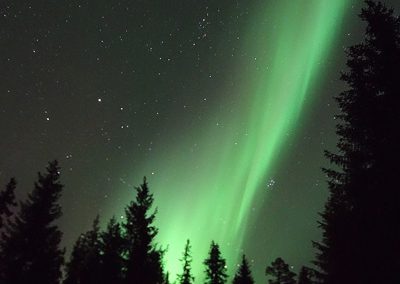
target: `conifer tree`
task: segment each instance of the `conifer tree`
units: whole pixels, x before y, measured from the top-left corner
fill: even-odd
[[[253,278],[251,274],[250,266],[247,259],[246,258],[244,254],[242,257],[242,261],[235,276],[233,280],[233,284],[254,284],[254,282]]]
[[[33,191],[29,194],[27,200],[20,203],[20,209],[13,220],[6,226],[5,230],[2,234],[2,238],[0,243],[1,251],[0,255],[1,265],[0,283],[24,284],[31,283],[43,283],[54,284],[59,283],[61,276],[61,266],[64,260],[64,250],[59,247],[61,242],[62,234],[58,228],[54,223],[62,214],[60,205],[58,203],[63,186],[60,182],[60,169],[56,160],[48,165],[46,174],[38,173],[38,181],[35,183]]]
[[[192,274],[191,273],[191,262],[192,264],[191,247],[190,242],[191,241],[187,240],[184,251],[181,261],[183,264],[183,269],[182,274],[178,275],[179,283],[182,284],[190,284],[194,282],[194,278]]]
[[[227,279],[227,274],[226,261],[222,256],[218,244],[213,241],[212,242],[210,247],[209,256],[204,262],[206,269],[205,271],[206,275],[205,284],[221,284],[226,283]]]
[[[80,235],[73,248],[70,260],[66,266],[66,277],[63,284],[98,284],[101,279],[100,244],[100,239],[99,216],[97,216],[94,221],[91,230],[85,233]]]
[[[294,272],[290,271],[289,266],[282,258],[278,257],[271,264],[271,265],[266,268],[266,275],[272,277],[272,279],[269,279],[268,282],[270,284],[294,284],[296,283],[295,278],[296,274]]]
[[[122,235],[121,228],[120,224],[116,220],[114,216],[109,222],[105,231],[101,235],[101,268],[100,272],[101,276],[100,283],[108,284],[109,283],[118,284],[122,283],[123,279],[123,271],[124,261],[123,257],[124,245],[125,244],[124,239]]]
[[[15,196],[16,180],[12,177],[4,190],[0,191],[0,229],[4,226],[5,220],[7,220],[12,214],[11,207],[15,207],[17,205],[15,201]]]
[[[125,231],[127,261],[126,262],[126,284],[140,283],[147,284],[161,284],[164,280],[162,261],[163,251],[156,247],[154,243],[158,230],[153,224],[156,215],[156,211],[150,212],[154,201],[153,196],[150,192],[145,177],[142,184],[136,188],[136,200],[132,201],[125,210],[126,216],[125,223],[123,224]]]
[[[348,90],[343,92],[336,98],[341,111],[336,131],[339,137],[338,153],[325,152],[327,157],[335,167],[331,169],[324,169],[327,175],[330,195],[325,207],[320,225],[323,231],[322,243],[314,243],[318,251],[315,263],[319,268],[317,275],[320,281],[327,284],[348,283],[400,283],[400,276],[397,272],[400,262],[398,255],[400,248],[400,231],[398,227],[398,216],[400,216],[400,193],[398,189],[399,157],[398,144],[399,146],[398,123],[400,119],[400,86],[398,78],[400,71],[400,18],[380,2],[366,1],[366,6],[362,11],[360,17],[366,24],[366,32],[363,42],[348,48],[348,71],[342,74],[342,79],[348,86]]]

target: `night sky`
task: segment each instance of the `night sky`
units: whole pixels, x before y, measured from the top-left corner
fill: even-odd
[[[196,280],[202,280],[202,264],[212,239],[218,242],[228,262],[228,273],[233,276],[239,256],[245,251],[251,261],[256,281],[264,282],[265,266],[280,255],[297,271],[314,257],[310,240],[318,240],[320,235],[316,222],[327,195],[327,186],[320,168],[329,165],[323,155],[323,149],[334,149],[336,138],[334,131],[336,106],[332,98],[345,88],[338,76],[345,65],[345,47],[362,40],[363,26],[357,16],[362,5],[361,1],[339,0],[250,0],[225,1],[175,0],[18,1],[0,2],[0,181],[4,186],[12,175],[18,179],[17,195],[22,199],[33,188],[36,172],[45,168],[47,161],[59,159],[62,169],[62,181],[66,186],[61,200],[64,214],[60,222],[68,252],[79,234],[89,229],[96,215],[100,214],[104,225],[113,214],[123,221],[125,207],[135,196],[134,188],[146,175],[158,209],[157,224],[159,228],[158,243],[168,249],[164,260],[172,278],[181,270],[179,262],[187,237],[192,243]],[[400,6],[393,0],[384,3]]]

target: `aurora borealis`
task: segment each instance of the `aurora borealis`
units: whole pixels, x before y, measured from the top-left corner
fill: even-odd
[[[243,98],[233,93],[233,99],[237,108],[231,108],[228,113],[218,113],[225,125],[224,129],[212,127],[205,125],[204,135],[192,134],[197,143],[206,146],[188,159],[182,149],[190,145],[179,144],[166,160],[174,162],[175,166],[163,160],[149,161],[149,165],[157,162],[164,171],[153,179],[153,187],[157,189],[168,183],[179,192],[172,195],[168,192],[156,192],[160,202],[160,211],[170,212],[164,216],[159,216],[160,242],[170,245],[165,258],[179,260],[182,253],[182,244],[188,238],[193,242],[195,259],[204,259],[211,239],[219,242],[224,250],[230,267],[242,256],[240,250],[245,234],[248,215],[256,204],[256,196],[268,182],[268,177],[274,169],[279,151],[284,151],[287,138],[286,133],[292,131],[302,111],[306,111],[305,97],[310,93],[323,66],[318,64],[322,57],[328,54],[330,41],[334,39],[335,34],[346,7],[346,1],[336,1],[334,5],[324,2],[306,3],[307,1],[282,1],[276,6],[260,7],[260,11],[266,11],[275,15],[287,15],[271,20],[275,23],[272,28],[267,25],[258,25],[254,35],[250,34],[246,40],[254,49],[256,54],[262,54],[267,47],[269,55],[258,69],[244,76],[248,96]],[[180,262],[167,262],[168,270],[174,275],[180,272]],[[201,264],[194,265],[197,276],[201,275]],[[195,173],[186,178],[181,176],[188,169]],[[185,163],[189,162],[202,165],[195,168]],[[264,36],[268,35],[270,43]],[[195,199],[196,203],[188,202]]]
[[[19,183],[17,194],[22,197],[31,189],[36,171],[42,170],[47,161],[58,158],[62,167],[62,181],[66,185],[62,201],[64,215],[60,223],[68,251],[79,234],[89,228],[97,213],[104,225],[113,214],[122,220],[124,208],[134,196],[133,189],[146,175],[158,209],[156,224],[159,228],[158,243],[167,249],[165,261],[172,279],[180,270],[180,260],[186,239],[191,239],[195,279],[201,282],[203,269],[202,262],[213,239],[220,244],[223,255],[228,261],[228,273],[232,276],[243,251],[249,256],[257,282],[263,283],[265,265],[278,256],[284,257],[296,270],[312,259],[311,241],[320,237],[316,222],[327,193],[324,177],[319,169],[326,164],[322,150],[334,147],[336,140],[334,130],[336,109],[332,97],[343,89],[338,75],[344,67],[344,48],[359,39],[362,28],[357,17],[362,1],[332,0],[140,1],[62,1],[56,4],[51,1],[5,1],[0,5],[2,28],[0,35],[1,82],[0,87],[0,128],[3,134],[0,144],[0,180],[3,185],[10,176],[16,176]]]

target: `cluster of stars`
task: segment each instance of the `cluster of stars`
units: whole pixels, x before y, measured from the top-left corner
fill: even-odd
[[[274,186],[276,182],[274,182],[276,181],[272,178],[268,180],[267,185],[266,183],[267,188],[272,189]]]

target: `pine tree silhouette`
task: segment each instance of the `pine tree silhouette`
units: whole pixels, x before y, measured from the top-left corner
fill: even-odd
[[[266,268],[266,275],[272,277],[272,279],[268,280],[268,284],[294,284],[296,283],[295,278],[296,274],[294,272],[290,271],[289,266],[283,259],[278,257],[278,258],[274,260],[271,264],[271,265]]]
[[[123,273],[124,261],[123,257],[124,245],[125,244],[124,239],[122,236],[121,227],[114,217],[109,221],[109,222],[105,231],[101,235],[101,242],[100,246],[101,258],[101,266],[100,273],[101,277],[99,283],[109,284],[107,283],[119,284],[123,282]]]
[[[227,273],[226,262],[224,258],[222,258],[220,250],[218,245],[213,240],[210,247],[209,256],[204,262],[206,269],[205,271],[206,275],[205,284],[221,284],[226,283],[227,279]]]
[[[191,241],[187,240],[184,251],[181,261],[183,264],[183,269],[182,274],[178,275],[179,283],[182,284],[190,284],[194,282],[194,278],[192,274],[191,273],[191,262],[192,264],[191,247],[190,242]]]
[[[156,212],[149,213],[154,201],[152,193],[151,195],[145,177],[141,186],[135,189],[137,190],[136,200],[131,202],[125,211],[126,215],[126,220],[123,225],[125,230],[125,238],[127,243],[126,250],[127,257],[126,276],[126,284],[140,283],[145,284],[160,284],[164,282],[164,277],[162,263],[163,251],[156,247],[154,240],[157,234],[158,230],[153,224]]]
[[[32,283],[45,283],[54,284],[59,283],[61,276],[61,266],[64,260],[64,250],[59,248],[62,234],[54,223],[61,215],[61,208],[58,202],[63,187],[59,181],[60,175],[60,169],[56,160],[48,164],[46,175],[39,174],[33,190],[25,201],[20,203],[20,209],[15,218],[5,229],[3,233],[0,245],[1,249],[0,260],[1,258],[1,283],[23,284]]]
[[[397,176],[400,171],[398,144],[399,146],[398,123],[400,119],[400,85],[398,79],[400,72],[400,19],[380,2],[366,1],[366,6],[361,13],[361,18],[367,25],[364,41],[349,48],[347,65],[349,70],[340,77],[350,87],[336,98],[341,111],[337,132],[339,139],[337,146],[339,153],[326,152],[327,158],[336,166],[332,169],[324,169],[329,178],[330,196],[325,206],[320,225],[323,231],[322,243],[314,243],[318,251],[315,263],[319,268],[318,278],[324,283],[330,284],[363,283],[400,283],[400,276],[397,272],[400,262],[398,255],[400,248],[400,231],[397,224],[400,213],[400,192],[398,188]]]
[[[253,278],[251,274],[250,266],[247,259],[246,258],[244,254],[242,257],[242,261],[235,276],[233,280],[233,284],[253,284],[254,282]]]
[[[0,191],[0,229],[3,228],[6,219],[7,220],[12,214],[11,207],[15,207],[17,204],[15,201],[15,194],[16,182],[15,178],[11,178],[9,182],[4,190]]]
[[[99,216],[97,216],[94,221],[91,230],[85,233],[80,235],[73,248],[70,260],[66,266],[66,276],[63,284],[97,284],[101,281],[100,248],[100,239]]]

